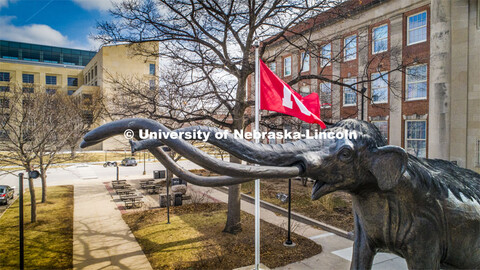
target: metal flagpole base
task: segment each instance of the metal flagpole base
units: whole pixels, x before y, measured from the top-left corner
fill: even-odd
[[[286,247],[295,247],[296,245],[293,241],[289,240],[286,241],[282,244]]]

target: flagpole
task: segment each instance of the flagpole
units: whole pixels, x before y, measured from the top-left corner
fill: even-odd
[[[255,182],[255,270],[259,270],[260,260],[260,179],[256,179]],[[259,42],[257,39],[254,43],[255,51],[255,129],[255,133],[259,131],[259,124],[260,116],[259,112],[260,108],[260,76],[259,53]],[[258,136],[255,136],[255,143],[260,143]]]

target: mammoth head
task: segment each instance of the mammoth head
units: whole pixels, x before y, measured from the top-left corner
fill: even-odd
[[[247,162],[259,164],[261,166],[255,166],[225,162],[214,158],[201,151],[182,139],[163,138],[158,140],[147,140],[132,142],[132,151],[147,149],[161,162],[176,175],[194,184],[206,186],[216,186],[237,184],[259,178],[265,179],[280,178],[288,178],[298,176],[306,176],[316,180],[312,192],[312,199],[317,199],[324,195],[337,190],[343,190],[353,192],[359,191],[363,187],[371,187],[386,190],[393,188],[398,182],[406,168],[407,160],[407,155],[403,149],[393,146],[387,146],[381,134],[375,126],[363,121],[350,119],[341,121],[326,131],[340,133],[347,131],[356,131],[358,138],[306,139],[284,144],[259,144],[248,141],[235,139],[232,135],[218,140],[214,135],[209,137],[208,142]],[[138,129],[159,130],[169,132],[171,131],[157,122],[145,119],[124,119],[104,125],[86,134],[80,147],[92,145],[114,135],[123,134],[126,129],[132,129],[138,137]],[[224,175],[216,177],[204,177],[192,174],[175,163],[162,149],[161,145],[166,145],[184,157],[211,171]],[[220,130],[203,126],[195,126],[176,130],[170,132],[205,131],[203,132],[219,132]]]

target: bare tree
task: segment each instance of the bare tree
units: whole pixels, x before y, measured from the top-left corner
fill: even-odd
[[[249,76],[254,72],[253,47],[255,40],[260,40],[260,56],[267,62],[279,57],[285,50],[305,51],[319,62],[322,58],[319,49],[320,40],[315,39],[312,31],[318,31],[318,27],[314,27],[320,18],[318,13],[340,19],[351,17],[358,5],[342,0],[327,0],[307,1],[303,0],[233,1],[196,0],[190,1],[162,0],[154,1],[125,0],[109,11],[114,19],[98,24],[99,33],[96,38],[107,44],[111,43],[126,42],[133,44],[132,48],[144,42],[159,41],[159,52],[142,49],[136,50],[138,55],[159,57],[164,66],[160,73],[157,85],[142,85],[141,80],[128,80],[124,78],[112,78],[117,87],[116,103],[120,109],[111,113],[119,117],[143,116],[162,121],[173,126],[194,123],[212,124],[222,128],[233,130],[242,130],[254,121],[250,109],[254,102],[251,95],[247,93]],[[233,233],[241,230],[240,217],[240,187],[237,185],[229,187],[227,223],[223,231]],[[354,84],[345,84],[341,78],[332,78],[320,72],[306,75],[299,72],[288,84],[295,85],[306,79],[312,79],[334,83],[358,92],[357,85],[371,80],[368,76]],[[266,127],[279,128],[279,113],[262,114],[262,124]],[[341,61],[342,52],[332,56],[328,61]],[[281,48],[272,54],[267,52],[274,47]],[[231,162],[240,162],[236,157],[231,157]],[[281,43],[289,45],[276,46]]]
[[[101,111],[101,105],[94,109],[92,105],[86,105],[84,100],[79,97],[70,97],[62,93],[49,93],[44,90],[37,89],[36,93],[24,93],[21,87],[10,86],[10,91],[1,96],[2,104],[0,111],[2,118],[0,129],[2,144],[0,155],[0,162],[3,166],[18,167],[22,168],[29,172],[35,169],[39,168],[42,187],[42,203],[46,202],[47,198],[46,172],[52,165],[64,162],[72,159],[72,157],[62,152],[74,141],[78,142]],[[31,198],[31,221],[36,222],[36,200],[33,179],[28,179]],[[13,173],[16,168],[10,168],[3,171],[3,173]],[[86,113],[93,118],[86,119]]]

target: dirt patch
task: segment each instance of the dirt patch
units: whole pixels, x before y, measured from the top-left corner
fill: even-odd
[[[235,235],[222,232],[226,221],[226,203],[203,203],[187,205],[171,208],[171,224],[166,224],[166,209],[158,209],[122,215],[124,219],[130,227],[154,269],[231,269],[254,264],[254,217],[242,211],[242,223],[243,231]],[[285,265],[316,255],[322,251],[322,247],[310,240],[294,233],[291,238],[298,245],[292,249],[283,246],[286,236],[286,230],[262,221],[261,226],[261,250],[262,262],[269,267],[277,267]]]

